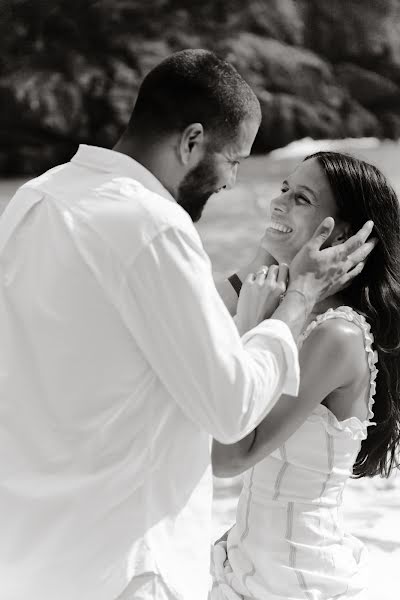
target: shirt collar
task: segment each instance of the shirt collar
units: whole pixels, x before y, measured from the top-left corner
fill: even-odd
[[[76,153],[72,158],[70,162],[98,170],[103,170],[112,173],[118,172],[120,174],[126,175],[139,182],[148,189],[160,195],[169,200],[176,201],[173,197],[155,176],[147,169],[137,161],[125,154],[113,150],[95,146],[80,144]]]

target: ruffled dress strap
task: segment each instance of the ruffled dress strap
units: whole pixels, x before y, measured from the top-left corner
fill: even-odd
[[[330,413],[330,418],[336,421],[336,425],[343,429],[345,425],[356,425],[361,426],[362,430],[366,432],[366,427],[377,424],[370,420],[374,417],[373,406],[375,401],[374,397],[376,392],[376,380],[378,372],[377,364],[378,362],[378,354],[373,348],[374,339],[370,325],[363,315],[362,315],[349,306],[341,306],[335,309],[330,308],[325,313],[321,314],[307,326],[299,338],[298,347],[300,349],[304,342],[315,328],[323,322],[335,318],[341,318],[353,323],[359,327],[363,333],[364,345],[367,354],[367,358],[370,371],[370,383],[367,419],[362,422],[355,416],[340,422]],[[318,408],[317,412],[330,412],[322,403]]]

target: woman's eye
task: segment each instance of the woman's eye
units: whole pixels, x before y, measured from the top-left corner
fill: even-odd
[[[288,190],[288,188],[286,188],[282,187],[281,190],[282,193],[286,193]]]
[[[298,199],[308,204],[311,204],[310,200],[307,197],[300,195],[296,197],[298,198],[296,199]]]

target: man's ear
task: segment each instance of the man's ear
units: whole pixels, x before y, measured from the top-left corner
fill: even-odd
[[[185,128],[181,135],[178,150],[180,159],[184,165],[188,165],[193,159],[201,156],[203,152],[204,140],[204,130],[201,123],[192,123]]]
[[[336,223],[334,230],[331,235],[330,240],[330,245],[335,246],[340,244],[346,241],[352,234],[351,226],[347,223],[343,222],[338,222],[340,223]]]

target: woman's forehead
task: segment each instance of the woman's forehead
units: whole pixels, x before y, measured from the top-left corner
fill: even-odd
[[[324,199],[334,201],[333,194],[327,177],[324,172],[322,167],[316,158],[311,158],[299,164],[291,174],[289,175],[288,180],[290,184],[307,187],[320,199]]]

